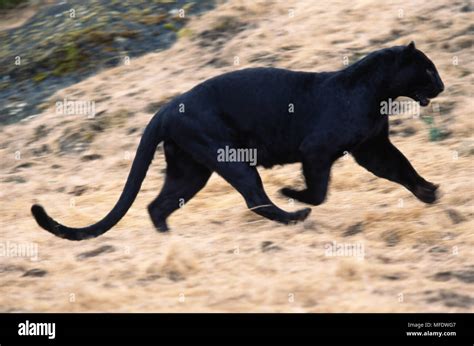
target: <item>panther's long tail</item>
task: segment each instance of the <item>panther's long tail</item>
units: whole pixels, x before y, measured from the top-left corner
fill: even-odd
[[[90,226],[82,228],[72,228],[64,226],[49,217],[43,207],[39,205],[33,205],[31,211],[38,224],[43,228],[56,236],[70,240],[82,240],[96,237],[106,232],[116,224],[126,213],[133,203],[140,189],[142,183],[145,177],[149,166],[152,161],[157,146],[163,139],[161,115],[157,113],[147,126],[142,137],[128,177],[124,188],[119,199],[111,211],[100,221]]]

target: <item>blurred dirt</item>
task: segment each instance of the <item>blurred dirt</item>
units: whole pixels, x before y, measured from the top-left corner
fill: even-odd
[[[247,1],[231,0],[187,23],[185,34],[169,49],[130,60],[131,64],[109,69],[52,95],[45,110],[33,118],[0,128],[1,177],[0,300],[0,311],[60,311],[251,312],[474,312],[473,277],[474,254],[473,215],[473,92],[472,7],[468,1],[389,1],[361,0],[350,3],[343,1]],[[441,200],[433,205],[424,205],[402,187],[376,177],[357,165],[349,155],[334,164],[328,200],[314,209],[307,222],[287,227],[261,218],[248,211],[240,195],[215,174],[202,192],[170,218],[171,233],[161,234],[154,230],[145,207],[156,196],[162,186],[165,161],[160,147],[135,204],[117,226],[98,239],[80,242],[63,241],[38,228],[29,212],[31,204],[40,201],[54,218],[69,226],[85,226],[100,219],[113,206],[121,191],[143,129],[153,114],[165,101],[208,78],[224,72],[251,66],[271,66],[312,71],[343,69],[345,61],[352,63],[372,50],[412,41],[435,62],[447,90],[422,111],[420,119],[406,114],[391,118],[392,140],[425,178],[441,185]],[[303,207],[278,195],[279,187],[303,185],[299,164],[260,170],[268,194],[281,207],[290,211]],[[57,115],[54,102],[65,99],[95,100],[96,117],[92,119],[79,115]],[[358,256],[328,255],[328,246],[358,246]],[[15,253],[20,246],[32,246],[30,257]],[[64,138],[78,146],[64,147]]]

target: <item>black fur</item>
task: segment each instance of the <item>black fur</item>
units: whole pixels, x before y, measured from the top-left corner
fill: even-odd
[[[289,188],[280,190],[284,195],[308,204],[317,205],[325,201],[332,163],[346,151],[352,153],[358,163],[376,175],[403,185],[422,201],[428,203],[435,202],[437,186],[423,179],[390,141],[388,135],[388,117],[379,113],[382,101],[403,96],[411,97],[425,106],[445,88],[433,63],[411,43],[407,46],[398,46],[374,52],[358,62],[341,71],[320,73],[300,72],[271,68],[252,68],[224,74],[208,80],[171,101],[154,116],[144,133],[124,189],[114,208],[104,219],[89,227],[77,229],[62,226],[48,216],[41,206],[32,206],[32,212],[39,225],[57,236],[72,240],[79,240],[97,236],[107,231],[120,220],[132,204],[139,190],[158,143],[163,141],[167,164],[166,179],[161,192],[148,208],[152,221],[158,230],[167,231],[167,217],[204,187],[212,172],[216,172],[240,192],[249,208],[267,218],[284,224],[304,220],[312,210],[308,208],[288,213],[274,205],[266,194],[256,168],[247,162],[221,162],[216,159],[218,150],[227,147],[257,149],[257,164],[268,168],[274,165],[301,162],[307,187],[300,191]],[[292,104],[294,113],[289,112]]]

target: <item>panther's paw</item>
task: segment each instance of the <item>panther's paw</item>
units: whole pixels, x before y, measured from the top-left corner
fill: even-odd
[[[289,198],[295,199],[298,200],[299,195],[299,191],[289,188],[285,188],[287,187],[280,189],[279,192],[283,195]]]
[[[289,223],[295,223],[303,221],[308,217],[311,212],[311,208],[304,208],[291,213],[290,212],[291,218]]]
[[[414,193],[416,197],[420,200],[425,203],[430,203],[428,204],[434,203],[438,198],[437,188],[438,190],[439,185],[426,181],[421,181],[415,188]]]
[[[321,204],[324,202],[325,198],[325,194],[314,194],[307,190],[299,190],[301,191],[290,189],[292,188],[281,188],[280,193],[287,197],[298,201],[303,203],[312,205],[316,206]]]

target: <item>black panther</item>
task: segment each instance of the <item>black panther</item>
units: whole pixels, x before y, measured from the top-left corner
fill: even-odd
[[[166,218],[204,187],[213,171],[218,173],[242,195],[248,207],[256,213],[271,220],[286,224],[304,220],[310,214],[310,207],[288,213],[273,204],[265,192],[256,166],[245,162],[217,160],[218,152],[224,148],[244,148],[257,150],[257,165],[265,167],[301,162],[307,188],[296,190],[288,187],[281,190],[283,195],[310,205],[320,205],[326,198],[332,164],[346,152],[350,152],[358,163],[377,176],[399,183],[425,203],[433,203],[437,198],[437,185],[427,181],[418,174],[407,159],[389,140],[388,116],[380,113],[381,102],[401,96],[410,97],[424,107],[445,88],[434,63],[411,42],[408,46],[397,46],[376,51],[341,71],[316,73],[272,68],[250,68],[223,74],[205,81],[169,102],[156,113],[145,129],[122,194],[113,209],[99,222],[85,228],[69,228],[58,223],[47,215],[41,206],[33,205],[31,210],[38,224],[49,232],[68,240],[81,240],[99,236],[111,228],[125,215],[137,196],[158,144],[162,141],[167,165],[165,182],[157,198],[149,204],[148,209],[152,222],[159,231],[168,231]]]

